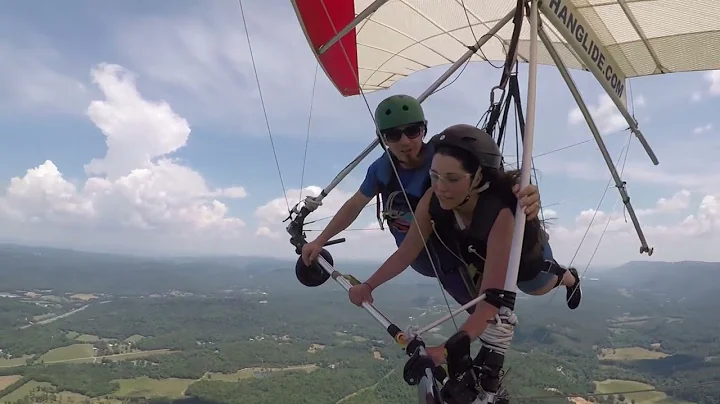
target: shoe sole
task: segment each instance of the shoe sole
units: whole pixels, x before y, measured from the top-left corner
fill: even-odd
[[[566,303],[569,307],[570,301],[577,297],[579,303],[574,308],[570,307],[571,311],[579,307],[580,301],[582,298],[582,287],[580,284],[580,279],[579,275],[576,270],[571,270],[571,272],[574,276],[576,280],[576,285],[572,287],[572,291],[569,298],[568,298],[566,293]]]

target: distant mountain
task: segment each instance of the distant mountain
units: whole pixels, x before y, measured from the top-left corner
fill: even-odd
[[[658,297],[662,297],[673,300],[686,299],[700,300],[709,298],[720,299],[720,287],[720,263],[716,262],[683,261],[671,262],[633,261],[599,275],[601,280],[630,291],[640,291],[653,294]]]
[[[159,293],[175,290],[197,293],[209,293],[224,290],[235,290],[252,287],[280,287],[285,290],[305,288],[297,280],[295,274],[296,260],[278,259],[266,257],[239,256],[195,257],[150,257],[77,251],[65,249],[8,245],[0,245],[0,291],[12,291],[18,289],[55,289],[61,292],[90,293],[100,293],[128,295]],[[380,263],[336,260],[342,266],[337,269],[364,279],[379,267]]]
[[[157,258],[104,253],[98,253],[52,248],[0,245],[0,292],[18,289],[56,289],[63,292],[126,294],[144,294],[164,292],[171,290],[205,293],[249,287],[271,287],[292,290],[305,288],[295,278],[295,261],[263,257],[239,256]],[[635,291],[670,299],[702,299],[711,294],[720,292],[720,263],[694,262],[690,261],[673,263],[667,262],[640,261],[628,263],[614,269],[591,273],[589,278],[598,277],[598,289]],[[345,260],[335,256],[335,265],[340,272],[353,274],[359,279],[367,279],[382,263]],[[437,290],[437,280],[419,275],[410,269],[395,279],[393,283]]]

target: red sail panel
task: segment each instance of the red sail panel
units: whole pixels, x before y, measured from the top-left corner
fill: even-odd
[[[293,0],[293,4],[300,23],[311,46],[323,69],[328,77],[343,96],[352,96],[360,93],[357,49],[355,28],[321,55],[318,54],[318,49],[330,40],[353,20],[355,16],[355,9],[354,0]]]

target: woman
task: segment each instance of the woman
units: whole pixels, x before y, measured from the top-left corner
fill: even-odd
[[[357,305],[372,299],[370,292],[404,270],[424,248],[424,243],[433,232],[446,248],[467,265],[469,275],[478,293],[491,289],[503,289],[506,275],[514,226],[514,216],[517,200],[512,190],[520,172],[503,172],[500,151],[495,142],[486,132],[473,126],[461,124],[449,127],[431,140],[434,150],[430,172],[431,186],[419,202],[415,214],[417,225],[413,224],[402,244],[366,282],[352,287],[349,292],[350,300]],[[543,233],[538,218],[526,223],[517,287],[527,294],[542,295],[562,284],[567,288],[567,303],[570,309],[576,309],[580,302],[579,278],[575,269],[562,267],[555,262],[543,258]],[[481,335],[490,320],[499,309],[482,300],[462,328],[473,339]],[[440,351],[433,349],[429,353],[435,355]]]

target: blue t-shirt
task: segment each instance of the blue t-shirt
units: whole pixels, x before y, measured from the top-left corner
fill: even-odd
[[[429,171],[432,159],[432,152],[427,144],[423,153],[423,164],[416,168],[410,169],[395,164],[399,178],[406,192],[412,197],[421,198],[427,190]],[[375,197],[380,191],[380,184],[387,184],[396,176],[386,152],[370,165],[365,178],[359,190],[365,197]],[[398,246],[402,243],[412,222],[413,215],[403,195],[401,194],[394,198],[392,209],[396,210],[401,216],[388,227]]]
[[[426,144],[423,151],[423,162],[419,167],[411,169],[404,168],[398,164],[395,165],[401,182],[407,193],[418,200],[424,195],[429,186],[429,173],[433,155],[431,146]],[[367,171],[365,179],[360,187],[359,191],[367,197],[373,197],[380,191],[379,184],[387,184],[396,176],[386,152],[371,164]],[[401,192],[394,198],[390,208],[398,213],[400,217],[392,221],[388,227],[395,240],[398,248],[403,241],[413,221],[413,213]],[[434,260],[436,270],[440,271],[440,264],[447,270],[446,266],[459,264],[457,259],[442,246],[428,245],[437,256]],[[426,276],[435,277],[435,272],[426,251],[424,249],[410,267]],[[384,199],[383,204],[388,203]],[[397,191],[402,191],[398,187]]]

